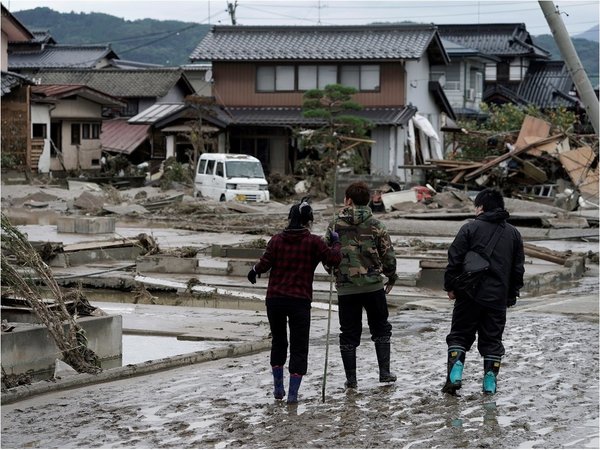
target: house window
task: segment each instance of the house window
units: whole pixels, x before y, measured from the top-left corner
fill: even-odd
[[[81,125],[81,131],[82,139],[87,140],[85,139],[90,139],[90,125],[89,123],[85,123]]]
[[[475,73],[476,86],[475,84],[476,95],[481,96],[483,88],[483,74],[479,71]]]
[[[379,65],[350,65],[346,66],[341,66],[341,72],[340,81],[343,85],[355,88],[360,91],[374,91],[379,90]]]
[[[32,124],[32,138],[37,139],[45,139],[47,136],[47,125],[44,123],[36,123]]]
[[[510,66],[509,63],[505,62],[501,62],[497,64],[497,81],[500,82],[505,82],[509,81]]]
[[[91,126],[91,135],[92,139],[98,139],[100,138],[101,124],[97,123],[92,123]]]
[[[73,145],[77,145],[81,144],[81,137],[80,124],[78,123],[74,123],[72,124],[71,125],[71,144]]]
[[[496,65],[494,64],[486,64],[485,67],[485,77],[486,81],[496,81],[497,79],[497,74]]]
[[[318,66],[318,85],[317,85],[319,89],[324,89],[328,85],[337,83],[337,66],[333,65],[329,65],[325,66]]]
[[[299,65],[298,68],[298,90],[303,91],[312,89],[316,89],[317,85],[318,73],[316,65]]]
[[[138,114],[139,110],[139,99],[127,99],[127,104],[125,108],[124,108],[122,112],[123,116],[128,117],[132,117]]]
[[[295,70],[294,66],[261,66],[257,68],[257,81],[256,83],[257,91],[262,92],[287,91],[294,91],[295,87]]]

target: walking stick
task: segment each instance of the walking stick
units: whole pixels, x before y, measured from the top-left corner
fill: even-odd
[[[325,356],[322,389],[322,402],[325,403],[325,392],[327,376],[330,330],[331,322],[332,300],[333,293],[334,271],[332,267],[330,275],[330,284],[328,308],[328,314],[326,338]],[[336,199],[337,168],[337,148],[335,148],[335,161],[334,170],[333,193],[333,231],[335,231]]]

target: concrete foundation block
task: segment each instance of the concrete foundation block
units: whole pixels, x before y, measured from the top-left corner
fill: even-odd
[[[112,217],[61,217],[57,219],[57,232],[62,233],[98,234],[114,233],[115,231],[116,219]]]
[[[44,325],[31,324],[21,325],[10,332],[2,332],[1,341],[1,353],[2,365],[8,374],[24,374],[31,370],[35,379],[41,379],[51,377],[54,372],[56,359],[61,357],[61,352],[56,345],[54,340]],[[95,317],[85,317],[78,319],[78,323],[85,331],[88,342],[88,348],[94,351],[100,359],[103,368],[115,367],[121,364],[122,356],[122,317],[114,315]]]

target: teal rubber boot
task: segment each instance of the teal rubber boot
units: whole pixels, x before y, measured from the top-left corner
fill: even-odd
[[[273,392],[274,398],[279,400],[283,399],[286,393],[284,388],[283,375],[283,366],[273,366],[272,369],[274,384],[274,390]]]
[[[484,375],[483,379],[482,388],[484,394],[492,395],[496,393],[497,389],[497,376],[500,368],[501,362],[501,357],[499,356],[488,355],[484,357]]]
[[[287,404],[294,404],[298,403],[298,392],[302,379],[302,375],[298,374],[290,374],[289,386],[289,390],[287,400]]]
[[[462,377],[466,352],[465,348],[460,346],[452,346],[448,348],[447,377],[445,384],[442,388],[442,392],[452,395],[457,395],[457,391],[462,387]]]

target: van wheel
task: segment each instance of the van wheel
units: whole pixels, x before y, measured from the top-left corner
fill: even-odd
[[[223,193],[220,197],[219,201],[221,202],[225,202],[226,199],[224,194]]]

